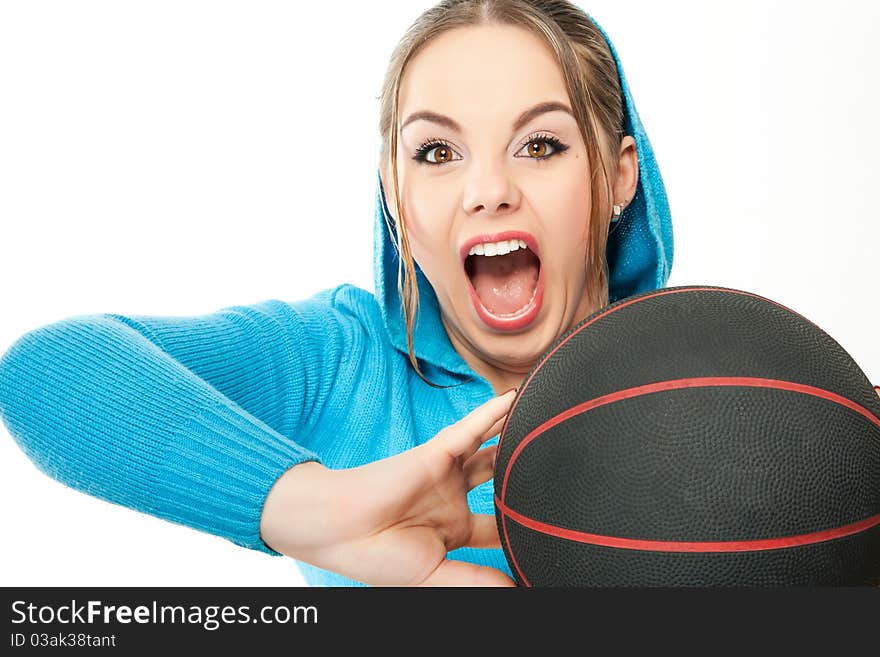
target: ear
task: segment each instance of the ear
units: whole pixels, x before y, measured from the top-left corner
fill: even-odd
[[[613,187],[613,193],[612,204],[629,205],[635,195],[638,183],[639,171],[638,157],[635,140],[632,136],[627,135],[622,139],[619,151],[617,170],[617,175]]]

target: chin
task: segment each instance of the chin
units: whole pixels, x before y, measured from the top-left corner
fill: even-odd
[[[555,332],[543,330],[547,328],[540,322],[536,322],[527,329],[517,333],[502,333],[487,331],[483,326],[478,342],[487,358],[497,364],[522,369],[526,372],[533,367],[537,360],[551,345],[557,337]]]

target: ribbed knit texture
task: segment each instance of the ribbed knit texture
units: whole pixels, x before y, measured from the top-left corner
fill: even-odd
[[[309,459],[333,468],[353,467],[398,453],[422,443],[495,395],[488,382],[473,371],[453,348],[441,322],[437,296],[416,264],[420,305],[414,329],[414,349],[424,373],[433,382],[454,387],[436,390],[420,379],[408,361],[406,335],[397,283],[400,262],[383,186],[377,171],[374,247],[375,294],[345,284],[296,302],[269,300],[254,305],[229,307],[204,316],[156,317],[102,314],[72,317],[29,332],[17,340],[0,360],[0,414],[10,434],[39,468],[61,482],[89,494],[228,539],[241,546],[278,555],[259,539],[259,519],[267,493],[285,469]],[[663,181],[613,44],[609,41],[621,80],[625,106],[624,129],[636,139],[640,177],[635,195],[610,235],[607,253],[611,301],[666,285],[673,258],[672,224]],[[461,548],[449,556],[510,572],[502,551]],[[467,501],[474,512],[494,514],[491,480],[470,491]],[[312,585],[356,585],[352,580],[300,563],[305,578]]]
[[[101,314],[64,319],[22,335],[0,359],[0,413],[8,430],[31,460],[49,476],[85,493],[229,539],[238,545],[278,555],[259,538],[259,519],[269,488],[286,469],[305,460],[320,460],[330,468],[354,467],[414,447],[495,394],[484,380],[442,392],[429,387],[417,377],[403,355],[389,346],[374,295],[345,284],[293,304],[272,300],[248,306],[233,306],[208,315],[188,317],[154,317]],[[313,585],[353,585],[353,581],[301,563],[306,580]],[[507,569],[501,550],[461,550],[451,555]],[[493,514],[490,485],[471,492],[474,509]],[[435,370],[437,381],[454,381]]]

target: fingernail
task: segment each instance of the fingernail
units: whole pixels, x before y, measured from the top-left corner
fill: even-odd
[[[512,391],[516,391],[518,389],[514,387],[507,390],[500,395],[498,396],[503,396],[507,394]]]

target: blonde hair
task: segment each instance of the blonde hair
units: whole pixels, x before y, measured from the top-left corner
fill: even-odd
[[[616,172],[617,151],[623,137],[624,108],[617,67],[610,49],[601,32],[580,8],[566,0],[443,0],[417,18],[393,51],[383,83],[380,99],[379,127],[382,140],[380,156],[392,178],[393,197],[385,201],[393,204],[396,233],[399,237],[395,245],[400,255],[398,274],[398,290],[403,302],[409,358],[418,375],[432,387],[441,387],[429,381],[420,370],[413,348],[413,329],[418,309],[418,288],[415,269],[407,232],[407,223],[402,213],[397,174],[397,140],[400,120],[398,102],[400,80],[407,64],[430,40],[447,31],[460,27],[490,25],[512,25],[527,29],[547,43],[555,54],[563,75],[574,114],[587,150],[591,169],[591,216],[586,263],[586,285],[593,311],[608,304],[608,269],[605,254],[611,215],[612,194],[608,171]]]

